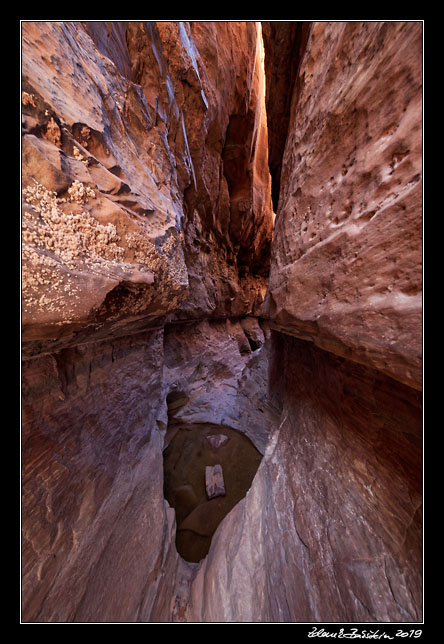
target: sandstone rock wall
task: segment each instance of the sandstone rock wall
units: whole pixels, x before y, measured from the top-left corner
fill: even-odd
[[[249,492],[225,519],[216,532],[209,554],[190,582],[189,600],[183,612],[185,621],[230,622],[414,622],[422,619],[421,549],[421,401],[420,394],[374,370],[328,353],[290,336],[277,334],[273,337],[275,361],[269,373],[273,391],[282,404],[281,424],[272,431],[265,454]]]
[[[168,395],[173,402],[169,404],[169,420],[186,424],[207,423],[227,426],[245,433],[260,452],[264,453],[271,425],[275,422],[279,407],[267,397],[269,363],[272,358],[265,335],[254,318],[241,320],[244,325],[249,324],[251,334],[251,321],[254,320],[259,342],[258,349],[252,350],[246,333],[239,321],[230,320],[180,324],[170,324],[165,329],[163,378]]]
[[[165,505],[162,489],[163,478],[161,452],[164,438],[156,422],[164,416],[161,386],[163,331],[156,331],[118,340],[65,349],[57,353],[25,361],[23,369],[22,453],[23,472],[22,533],[22,617],[25,622],[118,621],[146,619],[149,614],[174,525],[174,514]]]
[[[22,617],[25,622],[151,622],[416,621],[421,619],[421,373],[421,187],[421,25],[417,23],[316,23],[264,25],[265,61],[260,25],[248,22],[24,22],[23,27],[23,281],[22,460],[23,500]],[[176,517],[163,495],[163,452],[179,430],[207,424],[245,433],[263,457],[249,492],[218,526],[207,557],[200,564],[184,561],[175,550]],[[273,243],[272,181],[277,214]]]
[[[251,364],[252,380],[241,376],[253,356],[248,337],[256,348],[263,344],[263,333],[253,319],[244,323],[224,319],[256,312],[265,294],[272,216],[260,30],[256,23],[25,22],[22,26],[23,191],[22,304],[23,340],[23,617],[25,621],[149,621],[159,582],[174,584],[179,559],[174,547],[174,514],[163,498],[162,454],[168,427],[168,395],[182,389],[190,398],[181,413],[188,421],[222,422],[253,434],[263,452],[270,429],[264,420],[266,381],[257,359]],[[164,353],[164,326],[168,318],[221,317],[225,320],[182,329],[167,326]],[[162,597],[171,612],[170,600]],[[254,406],[261,399],[261,412]]]
[[[168,314],[189,317],[243,315],[256,311],[264,296],[272,226],[271,185],[269,178],[262,43],[257,23],[136,23],[26,22],[22,24],[23,184],[23,336],[25,356],[87,341],[124,335],[163,321]]]
[[[182,578],[194,568],[179,558],[175,548],[175,514],[165,501],[162,453],[180,423],[191,428],[207,423],[232,428],[249,435],[263,454],[271,427],[277,420],[277,410],[268,396],[267,368],[270,357],[266,349],[253,352],[239,322],[202,322],[189,330],[171,327],[69,348],[24,361],[23,372],[22,446],[23,480],[22,524],[23,536],[22,572],[23,620],[44,622],[151,621],[154,608],[162,604],[168,622],[173,616]],[[205,349],[210,341],[214,352]]]
[[[270,319],[274,328],[314,342],[322,348],[374,367],[414,388],[421,388],[422,332],[422,199],[421,174],[422,152],[422,24],[418,22],[321,22],[311,24],[294,84],[290,120],[280,180],[280,190],[272,252],[269,289],[262,315]]]

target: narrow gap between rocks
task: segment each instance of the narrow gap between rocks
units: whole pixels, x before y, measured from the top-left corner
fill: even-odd
[[[246,435],[228,426],[209,423],[184,423],[175,416],[190,401],[186,393],[174,389],[167,395],[168,423],[163,454],[164,482],[164,498],[175,511],[176,521],[176,550],[185,561],[198,563],[208,554],[214,533],[223,519],[248,492],[263,456]],[[266,106],[268,121],[279,120],[279,126],[269,126],[272,138],[268,140],[269,168],[272,184],[274,210],[277,210],[281,165],[289,120],[292,90],[298,65],[305,45],[301,23],[296,23],[282,35],[281,41],[285,42],[285,56],[279,60],[283,66],[278,81],[274,81],[276,60],[276,33],[274,23],[265,23],[265,75],[268,70]],[[254,121],[254,113],[231,114],[222,155],[224,174],[229,191],[231,212],[230,237],[240,247],[237,258],[239,274],[243,278],[251,261],[251,245],[242,246],[241,241],[245,211],[252,206],[249,200],[249,179],[248,165]],[[241,355],[260,349],[263,343],[248,328],[244,328],[246,342],[239,350]],[[256,261],[255,272],[268,278],[271,249],[269,243],[264,249],[260,264]],[[283,82],[284,76],[290,84]]]

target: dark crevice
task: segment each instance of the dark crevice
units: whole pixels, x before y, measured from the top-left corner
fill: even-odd
[[[269,168],[272,180],[272,194],[273,210],[277,212],[279,198],[282,163],[289,125],[291,108],[296,79],[305,50],[312,23],[294,21],[282,22],[262,22],[262,32],[265,55],[264,61],[266,81],[266,104],[268,127]]]
[[[247,339],[251,349],[253,352],[260,348],[262,346],[261,344],[250,337],[247,336]]]
[[[255,114],[248,110],[246,114],[231,114],[225,137],[225,142],[222,152],[223,171],[227,184],[230,201],[229,239],[236,254],[236,261],[240,278],[248,274],[252,258],[251,227],[253,204],[252,186],[250,168],[250,150],[254,127]]]

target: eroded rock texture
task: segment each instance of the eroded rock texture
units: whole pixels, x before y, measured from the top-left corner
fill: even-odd
[[[190,417],[239,426],[259,413],[245,391],[253,386],[236,387],[253,350],[263,344],[263,332],[247,319],[248,332],[229,318],[256,312],[265,292],[272,219],[260,26],[254,23],[164,23],[26,22],[22,24],[23,190],[23,423],[24,502],[23,509],[23,616],[26,621],[147,620],[169,548],[174,548],[171,513],[163,498],[162,452],[168,423],[168,396],[174,396],[181,377],[169,382],[170,368],[188,375],[181,390],[194,392],[193,405],[184,407]],[[178,318],[216,315],[225,319],[220,326],[193,328],[176,351],[168,331],[164,358],[163,325],[171,314]],[[255,439],[264,450],[269,430],[264,421]],[[185,352],[190,345],[195,357],[194,374]],[[224,357],[213,360],[208,353],[208,345]],[[233,394],[248,403],[242,414]]]
[[[265,292],[272,224],[271,183],[269,174],[262,43],[259,24],[251,23],[72,23],[24,22],[23,27],[22,71],[23,137],[23,337],[26,355],[94,339],[128,334],[146,326],[146,322],[175,312],[179,317],[246,315],[258,309]]]
[[[421,175],[422,152],[421,104],[422,26],[419,22],[403,23],[322,22],[311,24],[294,86],[289,127],[280,180],[280,190],[272,253],[269,292],[262,314],[271,319],[274,327],[315,343],[325,349],[372,366],[413,387],[421,389],[422,258]]]
[[[171,324],[165,328],[163,377],[168,394],[167,399],[169,428],[166,435],[166,445],[174,434],[177,423],[193,424],[204,423],[229,427],[244,432],[262,454],[267,444],[270,427],[276,419],[276,406],[267,395],[269,362],[272,358],[266,340],[270,333],[266,328],[264,333],[255,318],[243,318],[241,322],[232,320],[216,321],[205,320],[199,323]],[[253,351],[250,344],[254,327],[258,344]],[[244,326],[250,328],[246,333]]]
[[[23,26],[23,175],[22,562],[22,618],[24,622],[364,622],[421,620],[421,267],[421,23],[264,23],[265,61],[260,24],[251,22],[24,22]],[[175,444],[184,445],[186,435],[198,437],[187,449],[202,465],[197,491],[186,481],[172,481],[181,504],[174,510],[165,498],[164,460]],[[224,518],[202,513],[208,503],[224,505],[237,476],[236,457],[248,443],[252,450],[249,479]],[[222,465],[226,495],[206,500],[205,466]],[[188,562],[178,554],[177,537],[188,539],[191,553],[201,532],[207,541],[203,560],[198,547]],[[273,240],[273,202],[278,209]]]

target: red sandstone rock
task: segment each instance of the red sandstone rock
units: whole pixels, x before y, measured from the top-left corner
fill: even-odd
[[[280,193],[273,244],[269,290],[262,314],[271,320],[275,328],[312,341],[322,348],[372,366],[415,388],[421,388],[422,340],[422,215],[421,211],[422,131],[422,24],[418,22],[358,22],[312,23],[295,82],[291,114],[280,182]]]
[[[137,23],[24,22],[23,27],[22,65],[23,77],[23,337],[28,355],[37,355],[47,343],[54,350],[87,339],[119,336],[151,324],[185,304],[182,315],[242,315],[257,309],[263,300],[272,223],[271,186],[268,167],[264,85],[260,31],[255,23]]]
[[[162,331],[117,340],[80,346],[26,361],[23,367],[22,454],[23,471],[22,530],[22,618],[24,622],[77,622],[147,620],[154,600],[155,582],[174,537],[174,513],[166,506],[163,496],[162,451],[163,437],[157,428],[157,418],[161,418]]]
[[[183,216],[182,202],[167,140],[161,130],[154,126],[153,116],[141,90],[127,75],[130,59],[120,57],[119,70],[112,60],[98,50],[82,23],[24,22],[23,30],[22,67],[25,91],[33,98],[23,103],[25,119],[23,150],[23,303],[23,340],[34,354],[40,351],[42,342],[49,341],[52,348],[65,346],[84,333],[90,339],[105,326],[107,335],[123,335],[123,320],[128,320],[129,326],[140,318],[152,318],[176,309],[187,298],[188,278],[184,261],[180,223]],[[159,71],[158,86],[162,84]]]
[[[190,424],[201,423],[230,427],[246,434],[260,452],[264,452],[271,426],[277,421],[277,411],[266,394],[268,365],[271,358],[266,343],[261,351],[253,354],[243,328],[239,322],[226,321],[203,321],[198,324],[189,322],[171,324],[166,327],[164,339],[164,364],[163,379],[168,395],[168,409],[170,421],[178,421]],[[166,439],[168,444],[171,434]]]
[[[293,64],[271,59],[268,99],[271,125],[270,163],[281,185],[269,291],[264,311],[274,328],[312,341],[323,348],[270,330],[255,318],[265,291],[272,227],[260,31],[255,23],[71,23],[23,23],[23,334],[22,519],[22,617],[25,622],[302,622],[408,622],[421,620],[421,400],[414,388],[420,384],[420,181],[420,23],[323,23],[285,26],[279,33]],[[245,433],[264,456],[249,491],[217,528],[207,557],[198,565],[181,560],[175,546],[177,516],[164,498],[162,454],[174,436],[174,423],[210,423]],[[219,518],[205,513],[230,495],[207,501],[187,513],[199,500],[190,484],[173,488],[184,512],[178,532],[213,534]],[[287,71],[295,76],[290,114],[280,101]],[[290,124],[282,170],[279,162],[288,120]],[[224,469],[227,481],[236,463]]]
[[[193,22],[189,25],[176,23],[158,23],[161,40],[174,69],[172,76],[179,104],[184,106],[183,115],[194,172],[184,195],[186,218],[184,225],[185,255],[190,282],[190,295],[177,317],[193,317],[211,314],[215,316],[244,315],[249,312],[257,312],[265,293],[273,219],[271,200],[271,184],[268,167],[267,126],[265,108],[265,87],[262,63],[263,53],[259,27],[253,23],[219,22]]]
[[[269,375],[271,387],[282,405],[281,424],[273,432],[251,488],[245,497],[222,522],[215,534],[209,554],[190,581],[183,620],[193,622],[421,622],[422,613],[421,556],[421,399],[419,393],[372,369],[335,356],[301,340],[278,334],[274,338],[275,362]],[[211,583],[211,595],[204,591]]]

